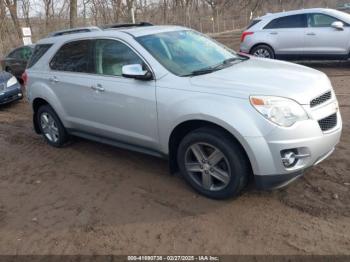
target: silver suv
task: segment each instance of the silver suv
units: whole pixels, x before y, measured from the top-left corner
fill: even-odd
[[[254,19],[242,35],[240,50],[245,53],[252,54],[259,57],[286,59],[348,59],[350,51],[350,15],[340,11],[329,9],[305,9],[301,10],[270,14]]]
[[[235,196],[243,189],[251,176],[260,188],[278,188],[301,176],[306,168],[316,165],[331,154],[340,138],[342,126],[337,100],[329,80],[325,74],[309,68],[289,63],[240,55],[205,36],[187,28],[171,26],[143,26],[132,28],[122,28],[47,38],[38,42],[25,75],[28,97],[34,112],[34,125],[37,133],[41,133],[50,145],[60,148],[73,135],[169,159],[171,172],[179,170],[192,187],[205,196],[218,199]]]

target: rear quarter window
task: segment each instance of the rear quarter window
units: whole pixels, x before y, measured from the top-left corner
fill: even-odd
[[[35,46],[35,47],[32,55],[28,62],[27,67],[28,68],[32,67],[33,65],[37,63],[42,56],[49,50],[52,45],[52,44],[41,44]]]
[[[254,19],[256,20],[252,20],[249,25],[248,25],[246,29],[250,29],[251,28],[260,22],[262,21],[258,19]]]

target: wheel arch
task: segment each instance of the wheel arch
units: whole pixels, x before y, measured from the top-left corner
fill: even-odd
[[[37,121],[37,112],[40,107],[44,105],[51,105],[45,99],[38,97],[39,98],[35,98],[32,103],[32,108],[34,113],[33,116],[33,121],[34,129],[37,134],[40,134],[41,132],[39,127],[39,123]]]
[[[241,141],[231,132],[222,126],[216,123],[210,121],[204,120],[199,120],[195,119],[193,120],[188,120],[178,124],[171,132],[168,144],[169,150],[169,165],[171,173],[174,173],[178,171],[177,157],[177,153],[178,147],[183,137],[195,130],[204,127],[210,127],[221,130],[225,133],[230,137],[240,146],[246,157],[249,162],[251,172],[252,170],[252,163],[248,153],[245,147]],[[253,174],[253,172],[250,173]]]
[[[271,44],[264,42],[260,42],[256,44],[255,44],[250,48],[249,53],[250,55],[251,53],[251,51],[256,47],[260,45],[264,45],[269,47],[273,50],[274,54],[275,55],[276,55],[275,50]]]

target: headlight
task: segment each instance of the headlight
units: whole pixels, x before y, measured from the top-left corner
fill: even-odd
[[[16,76],[15,78],[14,76],[10,78],[7,82],[7,87],[10,87],[18,83],[18,82],[16,78]]]
[[[251,96],[250,101],[253,107],[266,118],[272,122],[278,125],[285,127],[289,127],[293,125],[298,121],[305,120],[309,118],[302,106],[293,100],[285,98],[280,97],[268,96]]]

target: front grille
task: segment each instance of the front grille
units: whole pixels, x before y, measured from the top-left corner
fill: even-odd
[[[326,93],[312,100],[311,99],[310,106],[310,107],[314,107],[319,105],[331,99],[332,95],[331,91],[330,91]]]
[[[336,113],[332,115],[318,121],[320,127],[323,132],[327,131],[333,128],[337,125],[337,115]]]
[[[5,88],[5,84],[0,84],[0,91],[3,91]]]

